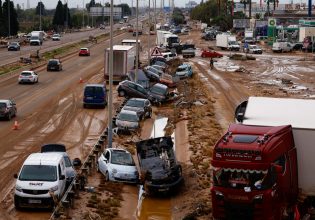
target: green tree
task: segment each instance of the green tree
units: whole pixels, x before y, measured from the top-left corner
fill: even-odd
[[[62,26],[63,28],[64,22],[64,8],[62,2],[59,0],[57,4],[57,5],[54,16],[53,21],[53,25],[56,27],[60,27]]]
[[[91,0],[89,4],[87,6],[88,11],[90,11],[90,7],[94,7],[96,3],[95,4],[95,0]]]
[[[0,0],[0,36],[5,36],[4,19],[3,17],[2,6],[2,1]]]
[[[17,33],[19,29],[19,24],[17,18],[17,13],[14,7],[14,5],[12,1],[7,0],[3,3],[2,8],[2,18],[4,21],[3,25],[4,29],[4,32],[2,36],[8,36],[17,35]],[[9,12],[8,10],[9,8]]]
[[[36,15],[41,15],[39,14],[43,15],[46,15],[46,10],[44,5],[41,1],[39,2],[38,3],[36,7]]]
[[[64,23],[66,27],[72,27],[72,25],[70,13],[67,3],[63,5],[64,9],[63,7],[64,17]]]
[[[122,9],[122,16],[126,16],[131,15],[131,10],[129,6],[130,5],[123,3],[125,4],[121,4],[117,5],[117,7],[121,7]]]

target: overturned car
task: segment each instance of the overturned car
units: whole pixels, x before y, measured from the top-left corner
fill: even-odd
[[[175,153],[173,147],[173,143],[172,139],[169,135],[168,137],[162,137],[144,140],[136,143],[136,147],[138,159],[140,167],[140,176],[141,182],[144,186],[144,189],[147,194],[155,194],[161,192],[166,192],[173,191],[183,181],[181,164],[180,166],[176,160]]]

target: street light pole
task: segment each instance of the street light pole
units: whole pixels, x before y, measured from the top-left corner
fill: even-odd
[[[110,7],[110,44],[109,63],[109,92],[108,111],[108,148],[112,148],[112,122],[113,118],[112,116],[113,96],[113,53],[113,10],[113,0],[111,0]]]
[[[148,4],[149,12],[149,26],[148,30],[149,28],[148,35],[148,63],[150,66],[150,33],[151,23],[150,10],[151,12],[150,7],[150,0],[149,1],[149,6]]]
[[[85,25],[84,22],[84,15],[85,17],[84,12],[85,8],[84,4],[84,0],[83,1],[83,18],[82,23],[82,27],[83,29]]]
[[[137,84],[138,74],[139,58],[139,50],[138,37],[139,25],[138,21],[139,23],[138,16],[139,16],[138,9],[139,0],[136,0],[136,60],[135,75],[135,81]]]
[[[10,0],[7,0],[8,7],[7,5],[8,9],[8,36],[10,37],[11,34],[10,19],[11,21],[10,16]]]
[[[42,14],[42,3],[40,0],[40,27],[39,28],[41,32],[42,29],[42,22],[41,18]]]

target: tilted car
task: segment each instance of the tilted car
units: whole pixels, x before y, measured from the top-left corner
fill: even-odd
[[[168,88],[167,86],[160,83],[155,83],[150,89],[148,93],[149,95],[148,99],[154,103],[160,103],[166,101],[169,97],[169,93]]]
[[[135,111],[140,119],[147,118],[151,118],[152,114],[152,109],[150,101],[148,99],[136,98],[132,98],[128,100],[122,109],[123,110]]]
[[[53,70],[60,71],[62,70],[62,64],[60,60],[58,59],[50,59],[48,62],[47,67],[47,71]]]
[[[36,72],[32,71],[24,71],[19,75],[18,82],[19,84],[24,83],[38,83],[38,74]]]
[[[193,73],[191,65],[187,64],[183,64],[179,66],[178,67],[175,74],[177,76],[181,79],[189,77],[192,77]]]
[[[249,53],[256,54],[262,54],[262,50],[259,46],[255,45],[248,45],[248,47],[246,51]]]
[[[2,101],[0,98],[0,118],[4,118],[8,120],[11,120],[12,117],[16,116],[17,110],[15,102],[11,100],[6,100],[2,99]]]
[[[135,111],[126,110],[121,110],[118,114],[115,123],[119,130],[126,130],[131,131],[136,130],[140,128],[140,119]]]
[[[87,48],[81,48],[79,52],[79,56],[90,56],[90,50]]]
[[[201,57],[206,58],[206,57],[211,58],[220,58],[224,56],[220,53],[215,51],[207,50],[203,50],[201,54]]]
[[[108,181],[114,181],[132,183],[138,183],[139,179],[139,174],[136,166],[132,156],[129,152],[123,149],[121,149],[107,148],[101,155],[98,159],[97,164],[97,170],[105,176],[105,180]]]
[[[19,51],[20,49],[20,44],[17,42],[11,42],[8,46],[8,51]]]
[[[118,94],[118,95],[122,97],[139,98],[148,98],[148,93],[141,85],[134,82],[127,80],[123,80],[125,81],[120,82],[117,88]]]

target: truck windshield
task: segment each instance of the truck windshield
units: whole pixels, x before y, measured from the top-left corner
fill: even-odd
[[[57,180],[57,171],[56,166],[44,165],[24,165],[21,172],[19,176],[19,180],[24,181],[46,181],[53,182]]]
[[[254,170],[232,169],[220,168],[218,169],[213,171],[213,173],[214,185],[217,186],[229,188],[242,189],[245,187],[250,187],[251,189],[262,190],[270,188],[273,186],[276,180],[276,173],[271,171],[270,169],[268,170]]]
[[[37,36],[31,36],[31,40],[36,40],[40,38]]]

